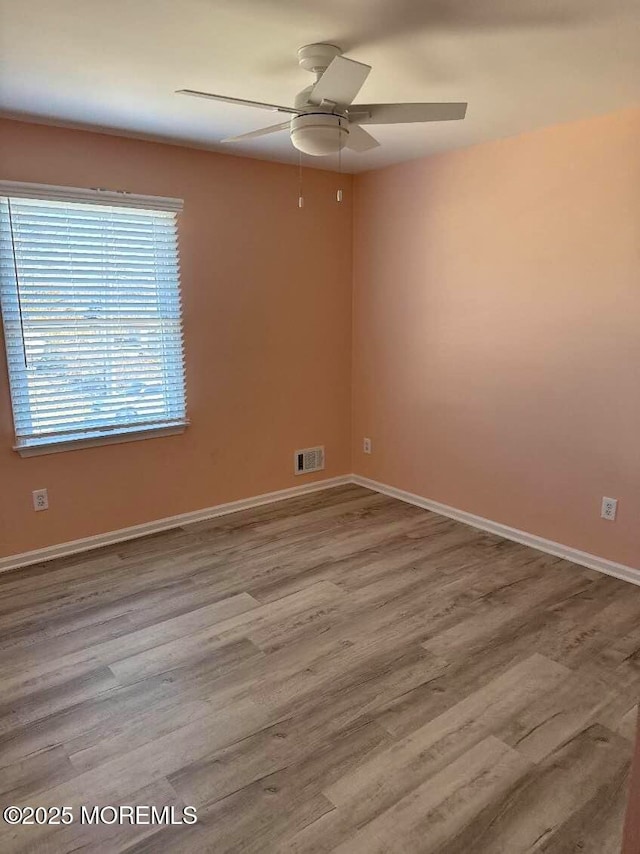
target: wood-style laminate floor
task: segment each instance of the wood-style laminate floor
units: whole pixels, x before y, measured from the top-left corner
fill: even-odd
[[[640,679],[640,589],[363,489],[345,486],[0,576],[0,802],[73,807],[77,821],[67,826],[0,827],[0,851],[76,852],[302,852],[488,854],[530,852],[618,854]],[[197,806],[195,826],[83,826],[78,822],[80,804],[176,806]]]

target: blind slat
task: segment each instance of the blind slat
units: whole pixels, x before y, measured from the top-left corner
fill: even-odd
[[[26,437],[16,432],[19,447],[25,447],[41,445],[47,443],[74,440],[107,434],[132,432],[137,429],[144,427],[150,428],[154,427],[183,426],[189,422],[184,419],[169,419],[165,420],[140,421],[132,425],[127,425],[112,423],[98,427],[94,426],[87,426],[80,437],[76,428],[43,432],[39,435]]]

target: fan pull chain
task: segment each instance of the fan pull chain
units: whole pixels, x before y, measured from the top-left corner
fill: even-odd
[[[341,124],[342,119],[339,119],[338,130],[338,171],[340,182],[342,173],[341,166],[341,154],[342,150],[341,141]],[[341,203],[343,199],[343,192],[342,188],[338,188],[336,194],[336,199],[338,203]]]
[[[298,151],[298,207],[299,209],[303,208],[304,204],[304,198],[302,192],[302,155],[301,151]]]

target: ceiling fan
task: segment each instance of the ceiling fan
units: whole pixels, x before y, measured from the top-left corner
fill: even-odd
[[[361,125],[408,123],[457,120],[465,118],[467,103],[422,103],[352,104],[371,71],[371,66],[344,57],[340,48],[334,45],[321,43],[304,46],[297,51],[300,66],[316,75],[316,82],[305,88],[296,96],[293,107],[289,107],[186,89],[178,90],[176,93],[284,113],[291,115],[291,120],[222,140],[229,143],[254,138],[288,129],[293,146],[306,154],[317,156],[333,154],[345,147],[356,152],[365,152],[380,145],[378,141]]]

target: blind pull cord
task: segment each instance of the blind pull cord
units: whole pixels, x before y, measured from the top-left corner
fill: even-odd
[[[7,198],[9,222],[14,270],[19,313],[24,366],[26,370],[28,368],[25,339],[21,297],[20,290],[20,282],[18,270],[16,253],[11,202],[11,198]]]

